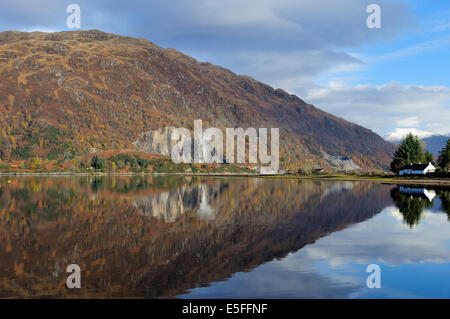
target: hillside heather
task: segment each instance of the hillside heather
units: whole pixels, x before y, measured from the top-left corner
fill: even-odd
[[[367,169],[387,169],[394,147],[372,131],[327,113],[280,89],[274,89],[247,76],[241,76],[221,67],[198,61],[173,49],[162,48],[146,40],[115,35],[97,31],[78,31],[51,33],[6,31],[0,34],[0,157],[4,160],[22,160],[32,158],[59,161],[85,156],[93,149],[104,151],[134,149],[133,144],[142,133],[168,126],[193,128],[193,119],[202,119],[204,128],[212,126],[220,128],[233,127],[280,127],[281,166],[291,168],[313,168],[327,165],[326,156],[350,156],[357,165]]]

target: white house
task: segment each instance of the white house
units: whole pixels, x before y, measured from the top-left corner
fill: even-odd
[[[429,173],[432,173],[436,171],[436,167],[430,163],[426,164],[411,164],[407,166],[406,166],[401,170],[399,171],[399,175],[425,175]]]
[[[431,202],[437,195],[435,191],[431,189],[421,188],[410,187],[404,186],[400,186],[399,189],[401,193],[412,195],[425,196]]]

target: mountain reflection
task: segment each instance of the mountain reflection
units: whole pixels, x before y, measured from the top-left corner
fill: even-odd
[[[177,189],[157,194],[139,197],[133,201],[133,205],[145,216],[154,217],[166,222],[173,222],[183,215],[187,212],[196,211],[198,216],[202,219],[207,220],[214,220],[215,216],[215,211],[211,206],[211,202],[220,197],[220,191],[228,185],[221,185],[217,182],[210,185],[203,183],[195,185],[187,186],[183,186]]]
[[[420,224],[421,218],[425,209],[430,209],[436,206],[436,200],[440,201],[439,209],[446,213],[447,213],[450,222],[450,194],[448,188],[428,188],[408,186],[399,186],[391,190],[391,196],[396,206],[403,217],[405,223],[412,228]]]
[[[309,181],[227,178],[160,177],[67,177],[63,178],[33,177],[14,178],[9,184],[6,178],[0,178],[0,297],[14,298],[21,297],[100,297],[170,297],[179,295],[190,289],[226,279],[235,273],[250,270],[266,262],[284,257],[329,234],[370,218],[391,204],[390,186],[367,183],[336,183]],[[65,286],[66,266],[73,263],[82,267],[82,289],[69,290]]]

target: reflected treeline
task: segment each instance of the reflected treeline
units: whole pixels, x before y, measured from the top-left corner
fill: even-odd
[[[433,187],[423,188],[424,187],[404,186],[399,186],[392,189],[391,194],[392,199],[402,215],[405,223],[412,228],[413,227],[420,224],[421,218],[425,209],[430,209],[435,207],[436,201],[440,201],[439,209],[448,215],[449,222],[450,220],[450,188]]]
[[[236,272],[246,271],[275,258],[281,258],[326,235],[372,217],[391,203],[390,186],[367,183],[335,183],[310,181],[232,178],[151,177],[72,177],[62,178],[28,177],[14,178],[9,184],[6,178],[0,179],[0,297],[170,297],[179,295],[189,289],[227,278]],[[65,286],[66,266],[73,263],[82,267],[82,289],[69,290]]]
[[[134,192],[144,191],[150,188],[161,190],[169,190],[184,185],[198,178],[192,177],[188,177],[176,176],[169,179],[163,176],[156,176],[152,177],[144,176],[107,176],[109,177],[101,176],[88,176],[88,177],[80,179],[79,184],[80,188],[85,188],[90,187],[93,192],[106,191],[119,194],[136,193]]]

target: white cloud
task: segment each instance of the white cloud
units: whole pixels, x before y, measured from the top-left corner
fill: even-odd
[[[287,90],[289,90],[289,82],[296,83],[300,81],[306,81],[314,79],[318,75],[324,73],[329,75],[334,73],[351,72],[361,70],[366,67],[364,63],[347,53],[328,50],[303,50],[292,52],[273,52],[269,53],[263,52],[247,52],[235,55],[229,58],[229,63],[235,65],[244,74],[250,74],[259,80]]]
[[[383,13],[383,27],[375,32],[367,28],[366,20],[369,15],[366,11],[367,1],[361,0],[342,0],[338,2],[334,0],[303,1],[293,0],[231,0],[227,1],[213,0],[180,0],[166,1],[152,0],[148,1],[136,0],[123,1],[115,0],[101,0],[97,1],[77,0],[82,10],[82,28],[94,28],[127,35],[145,37],[159,45],[174,47],[196,57],[210,57],[211,62],[230,68],[235,72],[249,74],[272,85],[284,81],[307,77],[312,78],[321,72],[347,72],[360,68],[363,63],[353,56],[344,52],[349,48],[357,48],[366,43],[373,43],[378,40],[392,39],[404,30],[411,28],[413,19],[409,5],[401,0],[379,0]],[[26,0],[5,0],[0,3],[0,29],[17,29],[24,30],[42,28],[49,30],[64,28],[67,15],[64,4],[59,0],[45,0],[33,2]]]
[[[420,121],[418,117],[416,116],[410,116],[412,117],[407,117],[403,119],[397,121],[397,124],[401,126],[413,126],[420,125]]]
[[[331,82],[328,86],[314,87],[306,91],[305,100],[341,117],[367,127],[383,135],[398,127],[415,127],[421,131],[427,131],[437,134],[447,134],[450,130],[448,123],[450,123],[450,88],[442,86],[419,86],[403,85],[396,82],[392,82],[378,86],[361,84],[353,86],[340,82]]]
[[[360,51],[366,46],[393,39],[408,30],[416,28],[416,20],[407,1],[399,0],[377,0],[382,9],[382,29],[369,30],[366,25],[368,0],[327,0],[309,1],[287,0],[232,0],[228,1],[210,0],[177,0],[171,1],[149,0],[130,0],[125,2],[117,0],[101,0],[97,1],[77,0],[82,9],[82,24],[84,29],[93,28],[126,35],[144,37],[162,46],[176,48],[193,56],[231,69],[237,73],[250,75],[261,81],[297,94],[318,107],[383,134],[399,127],[413,127],[435,133],[449,133],[450,114],[448,110],[449,88],[409,86],[391,82],[382,86],[360,85],[353,86],[339,81],[324,85],[317,84],[321,77],[342,76],[367,68],[369,64],[416,54],[450,44],[450,39],[446,37],[417,44],[405,49],[399,49],[380,57],[375,57],[350,52]],[[67,15],[64,4],[59,0],[45,0],[32,2],[28,0],[5,0],[0,3],[0,29],[41,30],[54,30],[64,28]],[[442,25],[445,16],[438,16],[434,25]]]
[[[439,38],[419,43],[384,54],[376,56],[366,56],[362,54],[354,54],[355,58],[357,58],[371,64],[380,63],[399,58],[404,58],[415,55],[430,51],[436,50],[450,45],[450,36],[439,37]]]
[[[250,75],[273,86],[289,90],[292,83],[304,81],[315,81],[318,76],[359,71],[367,66],[355,54],[345,52],[350,48],[357,49],[368,43],[373,44],[380,40],[393,39],[405,30],[414,28],[410,6],[404,1],[378,1],[382,8],[383,16],[383,27],[375,32],[367,28],[366,21],[368,15],[366,11],[367,1],[359,0],[320,0],[315,2],[292,0],[253,0],[245,1],[233,0],[224,2],[216,0],[206,2],[199,0],[186,2],[179,0],[177,6],[164,7],[163,11],[176,19],[165,29],[165,37],[175,38],[186,47],[179,48],[197,57],[208,57],[214,63],[231,68],[234,72]],[[194,40],[196,46],[186,43],[185,39]]]
[[[31,27],[33,28],[28,28],[19,30],[19,31],[28,32],[37,32],[52,33],[57,32],[59,31],[55,29],[51,29],[44,27]]]
[[[385,139],[389,141],[396,142],[401,140],[407,135],[410,133],[417,136],[421,138],[424,138],[429,137],[433,135],[433,133],[426,131],[421,130],[414,128],[396,128],[395,130],[389,133],[385,136]]]
[[[450,239],[450,235],[448,231],[449,226],[446,214],[433,212],[428,210],[423,213],[420,224],[412,229],[404,223],[402,216],[396,207],[391,206],[384,209],[381,213],[365,223],[361,223],[344,231],[334,233],[330,236],[323,238],[301,250],[298,257],[304,259],[326,259],[331,266],[342,267],[355,261],[360,264],[366,265],[376,261],[394,266],[406,263],[450,263],[450,257],[448,251],[447,244]],[[359,243],[349,245],[348,243]],[[384,236],[379,236],[380,232]]]
[[[422,214],[420,224],[412,229],[405,224],[403,216],[395,206],[389,206],[372,218],[326,236],[281,259],[277,259],[261,265],[249,272],[236,273],[228,280],[212,284],[211,288],[207,287],[197,288],[184,298],[206,298],[212,292],[223,298],[238,297],[245,298],[249,296],[255,297],[314,298],[339,298],[348,297],[371,298],[375,297],[390,298],[421,298],[433,296],[432,292],[402,285],[400,281],[382,279],[382,288],[378,291],[367,289],[366,282],[366,266],[373,263],[380,264],[384,273],[384,266],[402,267],[406,264],[414,264],[417,270],[415,274],[408,273],[404,276],[410,278],[429,268],[425,263],[441,264],[450,263],[448,244],[450,240],[449,224],[445,213],[426,210]],[[419,282],[436,279],[437,275],[430,274],[422,278],[417,278]]]

